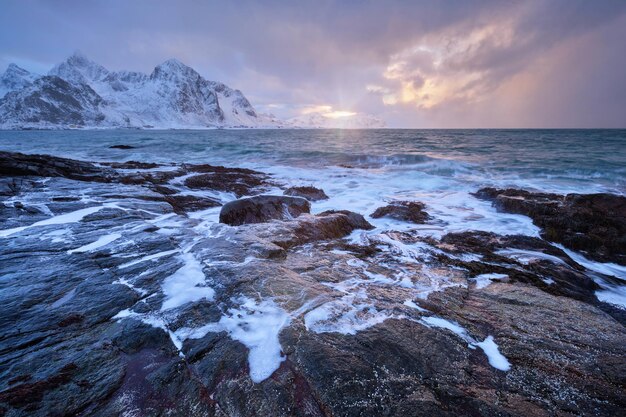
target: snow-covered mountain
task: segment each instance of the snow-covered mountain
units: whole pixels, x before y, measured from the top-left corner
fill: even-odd
[[[25,87],[33,83],[33,82],[38,76],[22,68],[15,64],[9,64],[8,68],[0,78],[0,97],[3,97],[7,92],[17,90]]]
[[[112,71],[90,60],[80,53],[75,53],[43,76],[31,73],[12,63],[0,77],[0,129],[111,128],[233,128],[240,127],[263,128],[332,128],[336,127],[353,128],[384,127],[384,122],[370,115],[357,114],[349,117],[329,118],[322,114],[309,114],[284,121],[273,116],[257,112],[242,92],[219,82],[207,80],[192,68],[175,59],[170,59],[159,65],[149,74],[127,71]]]
[[[222,83],[206,80],[193,69],[174,59],[168,60],[156,67],[150,75],[125,71],[111,71],[76,52],[66,60],[52,69],[47,76],[37,76],[12,64],[0,79],[1,96],[0,103],[0,128],[65,128],[72,127],[95,128],[137,127],[143,128],[266,127],[283,127],[282,122],[274,117],[257,113],[241,91],[233,89]]]

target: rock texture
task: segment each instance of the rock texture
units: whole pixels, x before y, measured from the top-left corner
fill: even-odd
[[[216,183],[214,187],[207,187],[209,192],[222,191],[238,195],[259,193],[274,186],[267,175],[251,170],[219,166],[187,164],[167,170],[160,170],[161,166],[157,164],[131,161],[120,163],[101,163],[97,165],[90,162],[80,161],[46,155],[30,155],[0,151],[0,176],[11,177],[10,181],[4,184],[5,195],[14,195],[20,193],[20,185],[24,182],[21,177],[60,177],[78,181],[135,185],[141,186],[140,191],[127,196],[114,191],[106,197],[113,199],[135,198],[151,201],[161,201],[170,204],[175,212],[180,214],[222,205],[216,195],[205,195],[189,194],[201,185]],[[200,172],[211,173],[206,175],[210,177],[211,181],[199,182],[189,181],[198,177],[192,174]],[[182,185],[177,183],[176,178],[189,177]],[[191,188],[185,185],[190,182]]]
[[[576,194],[560,195],[545,193],[534,193],[523,190],[483,188],[476,193],[477,197],[491,200],[498,209],[512,213],[524,214],[532,218],[534,223],[542,229],[542,236],[548,240],[561,243],[568,248],[585,253],[589,258],[604,262],[614,262],[626,266],[626,197],[608,194],[592,194],[584,195]]]
[[[428,214],[424,209],[425,207],[423,203],[410,201],[396,201],[386,206],[377,208],[371,215],[372,218],[390,217],[397,220],[406,221],[419,224],[426,222],[430,218]]]
[[[228,203],[223,206],[220,213],[220,222],[233,226],[254,223],[261,223],[276,219],[281,220],[291,219],[297,217],[301,214],[310,212],[310,203],[305,199],[297,197],[288,197],[268,195],[262,195],[249,198],[240,199]]]
[[[620,278],[587,271],[564,251],[539,238],[468,231],[429,239],[411,231],[375,230],[360,214],[338,210],[313,215],[305,212],[275,221],[230,226],[217,222],[218,208],[208,208],[202,216],[188,216],[165,198],[177,197],[183,206],[196,203],[189,196],[218,199],[222,192],[187,188],[183,179],[209,173],[229,182],[238,175],[263,177],[262,186],[275,186],[261,173],[211,166],[162,166],[137,162],[98,164],[51,157],[3,153],[0,163],[0,416],[83,416],[142,415],[159,416],[519,416],[620,415],[626,407],[626,348],[625,311],[602,300],[604,292],[624,289]],[[309,207],[305,199],[273,195],[276,201],[298,201],[297,208]]]
[[[300,197],[305,198],[310,201],[317,201],[330,199],[323,190],[310,186],[298,186],[296,187],[290,187],[284,191],[284,195]]]

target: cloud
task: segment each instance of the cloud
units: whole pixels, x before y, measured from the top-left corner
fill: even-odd
[[[328,0],[295,2],[267,1],[214,2],[145,0],[65,1],[62,8],[58,2],[38,0],[5,0],[0,18],[0,67],[16,60],[37,71],[61,61],[76,48],[110,68],[148,71],[167,58],[176,57],[197,69],[205,76],[241,89],[259,109],[274,111],[279,117],[297,116],[304,105],[329,106],[340,111],[373,113],[387,119],[389,126],[416,127],[444,127],[466,125],[495,126],[534,126],[545,122],[528,103],[540,103],[547,90],[554,95],[549,101],[562,112],[551,111],[564,126],[574,125],[583,120],[590,124],[620,124],[620,119],[607,118],[609,102],[626,114],[626,97],[614,97],[617,84],[622,83],[623,45],[610,39],[626,39],[626,29],[616,26],[626,12],[625,1],[531,0],[523,2],[434,0],[373,2]],[[578,80],[596,77],[602,72],[602,77],[594,80],[593,91]],[[616,66],[602,70],[591,64],[593,59]],[[580,45],[576,64],[572,60],[571,45]],[[593,103],[588,107],[570,104],[584,99]],[[502,104],[517,110],[515,115],[502,111]]]

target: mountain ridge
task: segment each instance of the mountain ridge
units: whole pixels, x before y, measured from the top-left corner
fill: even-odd
[[[231,88],[222,82],[207,80],[194,69],[173,57],[156,66],[150,74],[131,71],[112,71],[89,59],[80,52],[76,52],[64,61],[56,65],[45,75],[34,74],[14,64],[10,64],[5,73],[0,76],[0,129],[69,129],[73,128],[94,129],[129,128],[188,129],[221,128],[270,128],[331,127],[333,120],[317,119],[295,118],[284,121],[270,114],[259,113],[240,90]],[[378,122],[367,122],[364,127],[379,127]]]

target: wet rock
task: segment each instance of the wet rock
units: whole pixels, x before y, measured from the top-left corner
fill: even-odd
[[[35,177],[2,177],[0,189],[11,192],[0,214],[0,229],[30,226],[0,241],[0,416],[90,415],[219,416],[457,416],[619,415],[626,406],[624,357],[625,321],[593,296],[599,287],[591,275],[559,249],[541,239],[524,236],[501,236],[484,232],[453,233],[436,240],[410,232],[379,231],[351,233],[372,227],[361,214],[333,210],[315,215],[304,212],[285,220],[234,227],[173,213],[165,198],[185,196],[182,183],[132,185],[79,181],[56,176],[43,182]],[[278,362],[265,380],[252,381],[251,349],[234,333],[256,331],[246,342],[279,343]],[[478,343],[490,338],[511,366],[508,372],[494,367]],[[183,287],[174,294],[187,296],[214,290],[213,297],[194,297],[175,308],[163,310],[171,283]],[[99,210],[66,223],[33,226],[34,222],[96,206]],[[482,274],[507,275],[480,287],[475,279]],[[250,320],[241,320],[230,332],[219,325],[248,315]],[[428,325],[427,318],[449,321],[448,328]],[[182,200],[181,213],[203,202]],[[23,180],[14,194],[9,185],[14,179]],[[263,302],[272,304],[270,310],[254,309]]]
[[[154,163],[150,163],[134,161],[128,161],[124,162],[114,162],[102,163],[102,165],[109,166],[116,169],[152,169],[160,167],[161,165]]]
[[[348,235],[356,229],[369,230],[374,228],[362,215],[348,211],[326,211],[314,216],[303,216],[298,219],[290,233],[273,239],[273,243],[283,248],[287,248],[308,243],[332,239],[337,239],[342,238]]]
[[[196,175],[185,179],[184,185],[192,189],[211,190],[215,190],[234,193],[238,197],[245,195],[253,194],[261,190],[267,183],[263,177],[255,174],[243,173],[237,171],[233,172],[220,172]]]
[[[372,218],[390,217],[397,220],[406,221],[419,224],[425,223],[430,217],[424,209],[424,204],[420,202],[408,201],[397,201],[386,206],[377,208],[371,215]]]
[[[290,187],[284,191],[284,195],[300,197],[305,198],[310,201],[315,201],[326,200],[329,198],[323,190],[321,189],[310,186],[299,186],[297,187]]]
[[[163,199],[173,207],[175,213],[181,214],[196,211],[208,209],[208,208],[221,206],[221,203],[217,200],[204,197],[200,197],[192,195],[183,195],[178,194],[174,195],[166,195]]]
[[[99,167],[92,163],[44,155],[29,155],[18,153],[0,152],[0,176],[10,176],[14,177],[23,176],[62,177],[84,181],[111,182],[117,175],[114,171],[105,168]]]
[[[234,226],[252,223],[261,223],[273,220],[287,220],[298,216],[303,213],[310,213],[310,203],[305,199],[298,197],[275,196],[266,195],[252,197],[236,200],[228,203],[223,206],[220,213],[219,222]]]
[[[121,144],[122,145],[113,145],[108,147],[111,149],[116,149],[127,150],[136,148],[134,146]]]
[[[593,303],[597,302],[594,292],[600,288],[595,282],[583,273],[584,269],[571,260],[567,254],[542,239],[532,237],[511,235],[503,236],[487,232],[464,232],[446,234],[437,246],[458,256],[446,261],[453,265],[461,266],[469,270],[473,276],[482,274],[499,273],[506,274],[510,280],[531,284],[545,291],[555,295],[564,296]],[[480,255],[481,259],[476,259],[471,255]]]
[[[533,223],[542,229],[541,236],[550,241],[561,243],[568,248],[585,253],[589,258],[602,262],[613,262],[626,266],[626,197],[609,194],[572,194],[564,195],[528,192],[524,190],[484,188],[475,193],[477,197],[492,201],[495,207],[506,212],[526,215],[533,219]]]
[[[24,383],[15,385],[7,390],[0,392],[0,403],[5,403],[10,406],[20,408],[30,404],[40,402],[47,391],[52,390],[64,384],[70,382],[78,367],[73,362],[64,366],[55,374],[45,379],[30,383]]]

